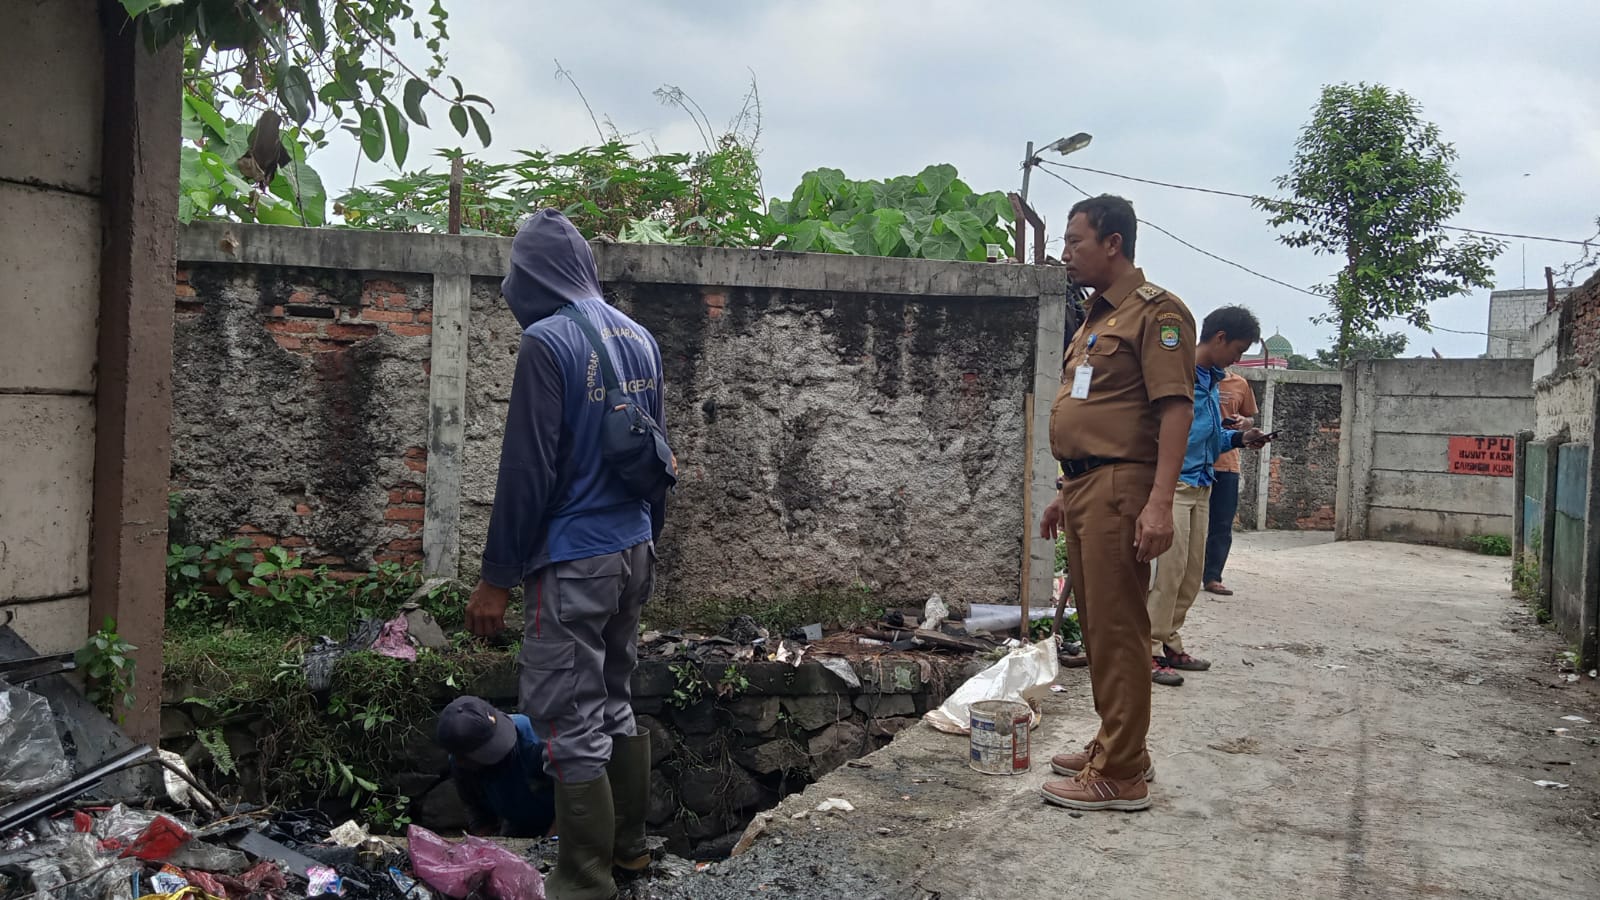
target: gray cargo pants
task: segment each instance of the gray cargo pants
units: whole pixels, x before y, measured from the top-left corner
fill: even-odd
[[[631,704],[631,677],[636,664],[640,611],[653,589],[655,558],[654,543],[646,542],[616,553],[554,564],[531,576],[525,584],[525,625],[519,663],[520,707],[547,746],[545,770],[557,782],[580,783],[600,777],[610,760],[613,738],[632,736],[636,730]]]

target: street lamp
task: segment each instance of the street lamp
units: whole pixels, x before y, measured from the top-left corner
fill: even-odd
[[[1053,151],[1065,156],[1087,147],[1092,142],[1092,136],[1084,132],[1080,132],[1068,137],[1061,138],[1046,145],[1039,150],[1040,153]],[[1029,182],[1032,168],[1041,162],[1035,151],[1033,142],[1028,142],[1024,161],[1022,162],[1023,180],[1020,195],[1023,200],[1027,200],[1029,189]]]

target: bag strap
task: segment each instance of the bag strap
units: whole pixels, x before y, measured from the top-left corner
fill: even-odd
[[[623,394],[608,352],[599,333],[585,314],[574,305],[569,304],[557,310],[557,314],[562,315],[574,321],[586,337],[598,358],[602,374],[604,385],[609,393]]]

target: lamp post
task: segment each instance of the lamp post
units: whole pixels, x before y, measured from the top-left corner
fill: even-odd
[[[1065,156],[1082,149],[1090,144],[1093,136],[1083,131],[1069,137],[1061,138],[1040,148],[1039,153],[1053,151]],[[1027,142],[1025,158],[1021,165],[1023,172],[1023,178],[1020,195],[1025,202],[1028,198],[1031,169],[1041,162],[1035,151],[1033,142]]]

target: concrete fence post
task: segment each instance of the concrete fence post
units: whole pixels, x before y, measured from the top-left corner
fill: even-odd
[[[1346,367],[1343,372],[1338,484],[1335,520],[1337,540],[1368,540],[1368,525],[1375,436],[1376,382],[1373,360],[1360,360]]]
[[[1555,550],[1560,448],[1567,441],[1564,433],[1540,443],[1537,452],[1545,453],[1545,475],[1543,488],[1541,531],[1539,545],[1539,580],[1537,601],[1540,608],[1548,612],[1552,610],[1553,602]]]
[[[1269,530],[1269,499],[1271,483],[1272,444],[1268,441],[1258,453],[1257,466],[1256,517],[1256,529],[1260,531]],[[1274,414],[1276,390],[1279,379],[1275,378],[1270,370],[1266,370],[1266,377],[1263,384],[1263,395],[1260,407],[1261,421],[1258,427],[1263,431],[1270,433],[1274,426]]]
[[[1051,541],[1037,537],[1038,519],[1056,496],[1055,483],[1060,469],[1051,451],[1049,430],[1051,408],[1060,389],[1066,318],[1066,299],[1065,295],[1041,293],[1037,305],[1038,315],[1036,333],[1033,418],[1031,424],[1031,482],[1026,488],[1030,493],[1029,511],[1032,521],[1024,521],[1023,550],[1027,562],[1029,603],[1042,605],[1052,598],[1056,548]]]
[[[1591,426],[1587,491],[1585,512],[1582,605],[1579,624],[1579,668],[1586,671],[1600,666],[1600,445]],[[1600,382],[1590,381],[1592,417],[1590,423],[1600,423]]]
[[[429,399],[428,464],[426,472],[423,541],[424,569],[429,576],[456,576],[459,570],[462,460],[465,430],[467,363],[467,331],[472,279],[463,271],[434,273],[433,312]]]
[[[1526,469],[1529,447],[1533,435],[1530,430],[1517,433],[1514,454],[1513,483],[1513,499],[1512,560],[1520,560],[1526,552],[1528,536],[1525,522],[1527,487],[1527,473]]]

